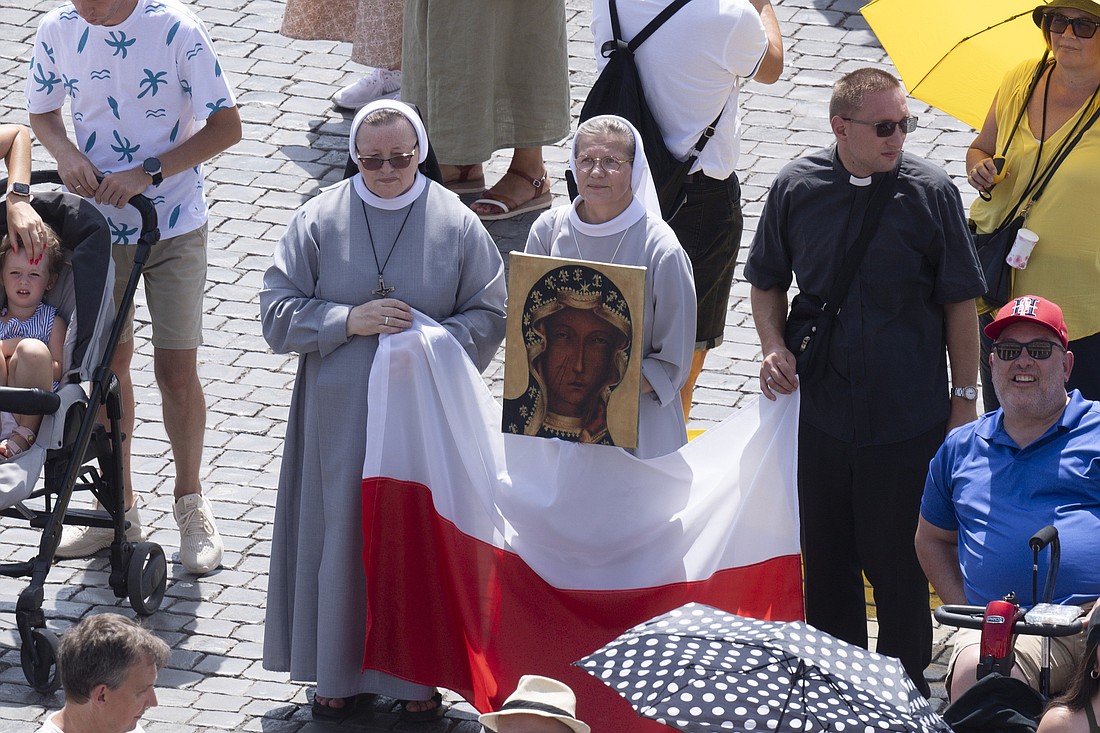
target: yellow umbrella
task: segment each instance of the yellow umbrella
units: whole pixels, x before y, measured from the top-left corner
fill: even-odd
[[[1042,33],[1032,20],[1032,11],[1041,0],[873,0],[860,10],[893,62],[911,95],[976,128],[981,127],[1005,73],[1026,60],[1038,60],[1045,49]]]

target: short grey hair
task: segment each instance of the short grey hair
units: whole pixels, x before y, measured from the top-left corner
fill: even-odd
[[[620,120],[609,117],[598,117],[583,122],[579,127],[576,134],[578,145],[581,138],[587,138],[601,135],[605,135],[622,144],[631,158],[635,157],[635,138],[633,132],[629,126]]]
[[[128,618],[112,613],[102,613],[85,618],[66,632],[61,641],[57,663],[66,699],[76,704],[84,704],[88,702],[95,687],[103,683],[113,690],[121,686],[134,666],[146,662],[154,664],[158,671],[167,664],[171,650],[166,643]]]

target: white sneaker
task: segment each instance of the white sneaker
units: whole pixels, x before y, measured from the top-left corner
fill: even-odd
[[[86,557],[110,546],[114,538],[113,529],[81,526],[64,526],[61,541],[55,553],[56,557],[64,559]],[[133,544],[144,540],[138,509],[138,503],[135,499],[134,505],[124,513],[125,518],[130,524],[126,531],[126,539]],[[96,503],[95,508],[99,509],[100,505]]]
[[[401,70],[393,71],[375,68],[369,73],[354,83],[339,90],[333,95],[334,105],[341,108],[357,110],[374,100],[382,98],[395,99],[399,97],[401,82]]]
[[[180,561],[189,572],[196,574],[204,574],[218,567],[222,561],[224,546],[216,526],[210,503],[202,494],[187,494],[175,502],[174,515],[180,530]]]

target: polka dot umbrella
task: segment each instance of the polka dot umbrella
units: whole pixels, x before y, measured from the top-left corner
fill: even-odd
[[[816,731],[844,731],[848,733],[880,733],[884,731],[950,732],[950,728],[931,709],[902,668],[899,661],[844,642],[801,622],[773,622],[744,618],[694,602],[635,627],[576,663],[622,695],[643,716],[685,731],[753,731],[805,733]]]

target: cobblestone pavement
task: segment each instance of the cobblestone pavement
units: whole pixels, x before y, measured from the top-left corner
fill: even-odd
[[[195,0],[192,4],[207,23],[237,94],[244,123],[244,140],[207,166],[208,195],[211,205],[205,347],[200,350],[200,370],[209,402],[203,480],[227,544],[223,569],[198,579],[183,572],[176,556],[178,542],[170,507],[172,469],[153,379],[147,333],[140,334],[134,365],[138,402],[133,467],[147,528],[170,556],[168,594],[160,611],[145,621],[175,649],[158,683],[160,705],[146,714],[148,732],[239,730],[277,732],[322,731],[335,725],[311,722],[306,701],[312,687],[263,670],[260,663],[267,569],[280,453],[296,359],[271,353],[262,338],[257,317],[257,293],[273,247],[295,208],[341,175],[350,116],[329,108],[329,95],[362,71],[348,60],[348,44],[291,41],[277,35],[283,8],[278,0]],[[787,66],[781,81],[769,87],[750,83],[743,95],[744,142],[740,169],[746,206],[746,249],[773,174],[787,161],[832,141],[826,113],[831,84],[840,74],[861,66],[889,64],[858,12],[860,0],[779,0],[776,9],[786,38]],[[697,389],[691,427],[707,428],[753,397],[760,355],[750,317],[746,284],[739,279],[734,286],[723,345],[711,353]],[[0,579],[0,732],[33,733],[46,714],[60,705],[60,697],[34,694],[23,679],[12,611],[25,580]],[[102,555],[91,560],[60,562],[50,574],[45,606],[50,628],[60,631],[93,610],[133,611],[115,600],[107,585],[108,562]],[[0,121],[26,123],[22,86],[37,21],[57,0],[4,0],[0,5],[0,41],[7,51],[0,60]],[[940,164],[961,183],[965,148],[973,137],[968,128],[914,100],[911,110],[922,119],[906,148]],[[595,75],[589,30],[589,1],[568,0],[571,91],[577,109]],[[0,526],[0,560],[26,558],[39,536],[23,525]],[[503,252],[521,248],[534,215],[490,227]],[[555,193],[563,196],[564,145],[546,149]],[[458,705],[438,727],[476,731],[469,706]],[[360,716],[346,723],[354,728],[391,728],[398,724],[395,716]],[[503,381],[500,358],[485,373],[498,395]],[[504,172],[508,161],[498,154],[488,168],[490,182]],[[929,676],[942,679],[942,642]],[[51,168],[49,156],[36,146],[35,163]],[[138,330],[148,331],[139,299]]]

